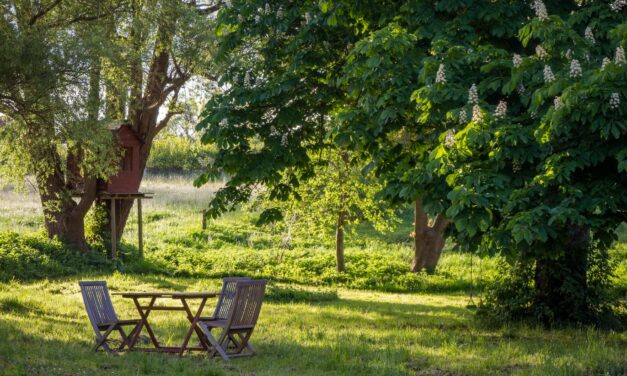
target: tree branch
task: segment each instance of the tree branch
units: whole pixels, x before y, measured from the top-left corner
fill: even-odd
[[[84,178],[84,191],[79,202],[74,210],[74,214],[80,217],[84,217],[88,211],[91,207],[93,203],[96,198],[97,192],[97,179],[92,177],[90,178]]]
[[[447,219],[444,215],[440,213],[436,217],[432,228],[437,232],[441,235],[446,229],[451,222],[451,221]]]
[[[218,2],[212,5],[196,5],[196,9],[199,14],[204,15],[208,15],[213,13],[219,10],[224,5],[224,1],[218,1]]]
[[[39,19],[46,15],[49,12],[57,6],[63,1],[61,0],[55,0],[54,2],[47,7],[43,8],[42,8],[35,14],[31,17],[28,23],[29,26],[33,26],[37,21]]]

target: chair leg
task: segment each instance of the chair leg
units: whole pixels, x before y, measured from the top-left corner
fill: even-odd
[[[117,351],[121,351],[123,350],[125,346],[129,346],[129,351],[130,349],[130,342],[128,337],[121,326],[120,327],[119,325],[118,330],[122,339],[122,342],[118,348]]]
[[[229,357],[225,350],[224,350],[222,346],[215,338],[208,329],[203,323],[198,323],[201,329],[212,346],[212,349],[209,350],[209,357],[214,357],[216,352],[221,356],[223,360],[228,361]]]
[[[240,332],[236,333],[240,340],[235,351],[236,351],[236,354],[239,354],[245,349],[249,351],[251,356],[256,354],[255,353],[254,348],[249,344],[249,340],[252,334],[252,330],[248,330],[250,331]]]
[[[97,351],[99,347],[102,347],[106,352],[111,353],[113,352],[109,347],[106,341],[111,332],[115,329],[116,325],[112,323],[107,329],[104,334],[101,334],[97,333],[96,338],[96,342],[97,342],[94,348],[94,351]]]

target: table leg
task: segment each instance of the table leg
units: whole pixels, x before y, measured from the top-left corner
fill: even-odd
[[[138,329],[133,338],[129,349],[132,349],[135,345],[138,338],[144,326],[145,327],[154,346],[157,350],[160,346],[147,320],[148,317],[156,300],[156,297],[152,297],[150,302],[145,311],[143,311],[140,304],[138,300],[140,298],[133,298],[136,307],[140,315],[141,319]]]
[[[190,308],[185,299],[186,298],[181,298],[182,304],[185,309],[187,313],[188,320],[190,321],[191,325],[187,332],[179,353],[179,356],[182,356],[187,348],[187,345],[190,339],[193,332],[195,331],[199,339],[202,346],[208,349],[208,345],[206,343],[204,339],[204,335],[197,325],[205,305],[208,298],[203,298],[197,311],[196,315],[193,315]]]

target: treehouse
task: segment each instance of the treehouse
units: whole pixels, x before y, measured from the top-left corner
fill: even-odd
[[[98,199],[105,201],[109,201],[110,205],[111,247],[111,254],[114,260],[117,256],[117,245],[121,232],[118,224],[122,223],[122,212],[125,206],[130,212],[130,206],[123,204],[127,202],[137,200],[138,230],[138,249],[141,257],[143,257],[143,234],[142,211],[142,199],[151,199],[153,194],[139,192],[142,173],[140,165],[140,150],[142,143],[129,124],[123,124],[109,127],[114,134],[114,138],[122,150],[122,156],[117,173],[104,180],[98,181]]]
[[[117,174],[111,176],[108,181],[100,181],[98,187],[99,192],[105,192],[111,194],[138,194],[141,181],[140,158],[140,153],[141,141],[129,125],[121,125],[113,128],[114,135],[117,142],[123,151],[123,156]]]
[[[110,208],[111,244],[111,252],[112,258],[117,258],[117,245],[122,230],[118,225],[123,222],[122,217],[123,210],[128,215],[133,200],[137,200],[138,229],[138,249],[141,257],[143,254],[142,199],[152,199],[152,193],[144,193],[139,191],[142,174],[140,164],[140,150],[142,143],[129,124],[116,125],[108,127],[114,134],[114,140],[122,150],[122,158],[119,162],[119,167],[116,173],[112,175],[106,180],[102,179],[98,181],[96,194],[98,200],[106,202]],[[84,180],[81,175],[79,165],[84,155],[79,151],[75,153],[68,153],[67,166],[67,182],[68,186],[76,197],[81,197],[84,193]]]

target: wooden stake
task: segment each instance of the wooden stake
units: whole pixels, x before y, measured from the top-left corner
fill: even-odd
[[[144,256],[143,251],[143,234],[142,213],[142,201],[139,197],[137,201],[138,207],[137,205],[138,219],[138,245],[139,255],[142,260]]]
[[[111,255],[113,260],[117,259],[117,248],[116,217],[117,217],[116,212],[116,201],[115,199],[111,199],[111,217],[110,221],[111,225]]]
[[[203,210],[202,213],[202,229],[205,230],[206,230],[207,226],[206,217],[206,210]]]

